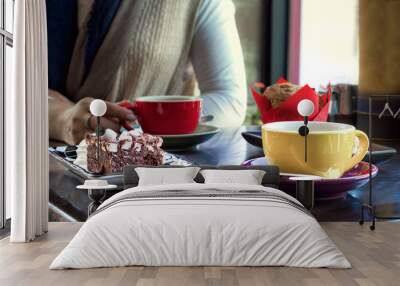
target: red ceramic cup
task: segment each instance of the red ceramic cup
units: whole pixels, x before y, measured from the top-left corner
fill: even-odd
[[[165,135],[188,134],[195,131],[199,123],[201,113],[202,99],[197,96],[147,96],[137,98],[133,104],[123,102],[121,105],[132,110],[138,118],[139,123],[144,132],[157,135]]]

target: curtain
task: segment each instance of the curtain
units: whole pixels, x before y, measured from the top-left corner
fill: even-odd
[[[12,197],[11,216],[11,234],[10,241],[15,242],[27,242],[47,232],[48,222],[48,101],[47,95],[48,91],[47,52],[47,32],[46,23],[45,0],[17,0],[15,4],[15,45],[13,50],[15,59],[13,90],[12,96],[6,99],[7,110],[6,117],[6,162],[8,169],[6,187],[11,188]]]

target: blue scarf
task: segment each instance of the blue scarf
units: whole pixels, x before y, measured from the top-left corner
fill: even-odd
[[[69,66],[72,56],[76,39],[78,34],[77,19],[77,0],[68,0],[64,1],[58,0],[46,0],[47,23],[48,43],[48,78],[49,88],[65,94],[66,88],[66,83],[68,74]]]
[[[77,0],[46,0],[47,23],[48,39],[48,68],[49,88],[57,91],[65,95],[66,89],[66,83],[69,71],[69,67],[78,33],[77,20]],[[84,79],[89,73],[95,57],[106,35],[116,13],[122,0],[95,0],[92,9],[87,29],[87,42],[85,52],[85,68]]]
[[[89,73],[95,57],[112,23],[114,17],[120,6],[121,0],[95,0],[93,4],[90,17],[87,28],[87,37],[85,53],[85,63],[84,78],[86,78]]]

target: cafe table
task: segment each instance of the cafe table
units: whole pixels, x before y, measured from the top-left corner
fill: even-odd
[[[242,138],[241,132],[255,130],[256,127],[225,128],[211,139],[193,149],[182,152],[173,153],[195,164],[212,165],[240,165],[246,160],[263,156],[263,152],[261,148],[250,145]],[[87,218],[87,208],[90,202],[86,193],[81,191],[76,191],[76,186],[82,184],[82,179],[77,176],[56,160],[50,156],[50,173],[49,206],[50,221],[85,221]],[[358,221],[360,216],[361,199],[367,201],[367,196],[366,187],[359,190],[353,190],[348,192],[346,198],[323,201],[316,201],[315,205],[312,211],[315,217],[321,221]],[[386,208],[381,210],[386,215],[400,211],[399,202],[393,202],[392,197],[392,192],[397,185],[393,183],[398,181],[398,174],[394,170],[400,170],[400,157],[398,154],[393,160],[380,166],[380,175],[374,180],[376,185],[384,191],[376,192],[377,200],[392,206],[388,209]],[[60,144],[56,142],[50,142],[51,147],[57,144]]]

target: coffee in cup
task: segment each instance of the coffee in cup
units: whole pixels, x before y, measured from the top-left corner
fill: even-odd
[[[305,123],[298,121],[285,121],[281,122],[268,123],[262,126],[262,136],[264,153],[269,163],[278,166],[281,172],[303,174],[309,174],[319,176],[326,178],[338,178],[361,161],[368,151],[369,141],[367,136],[364,132],[357,130],[351,125],[327,122],[309,122],[308,126],[310,131],[307,138],[308,158],[306,163],[305,158],[305,138],[299,135],[298,130]]]
[[[165,96],[147,96],[137,98],[133,104],[131,104],[129,108],[136,114],[140,125],[144,132],[156,135],[165,135],[188,134],[194,132],[198,126],[201,114],[202,104],[202,99],[197,96],[191,96],[167,95]]]

